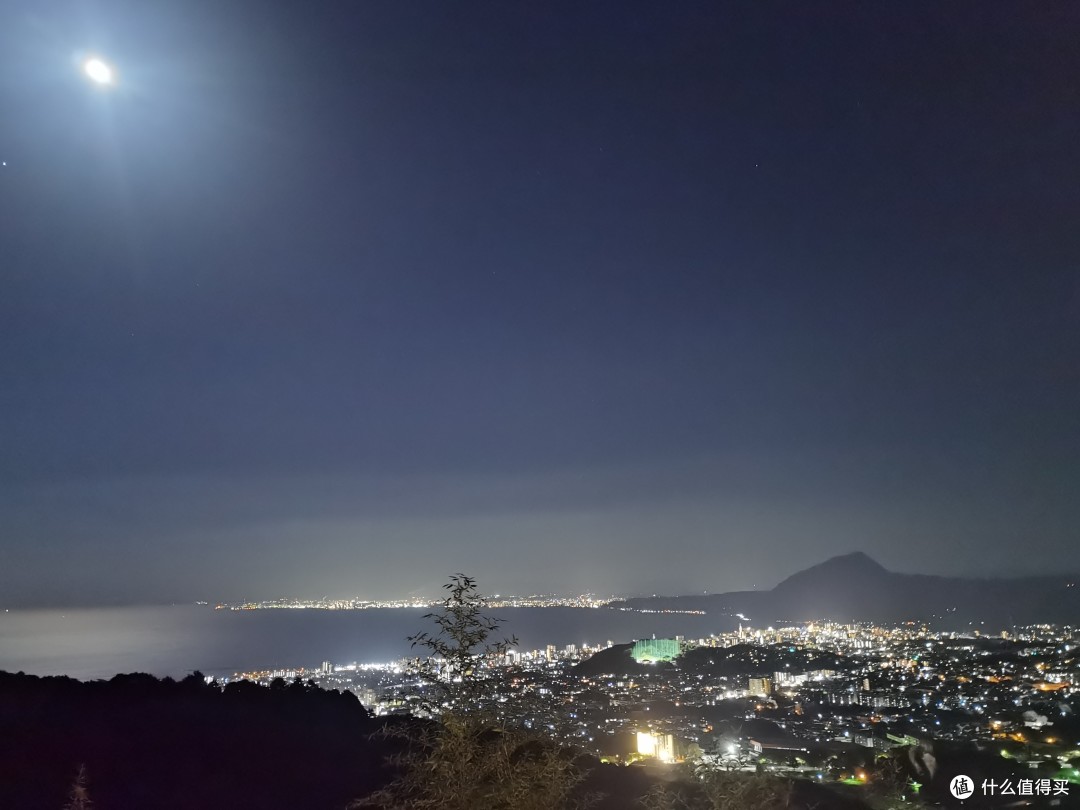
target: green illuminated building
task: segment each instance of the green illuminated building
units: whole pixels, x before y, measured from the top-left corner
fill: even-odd
[[[649,663],[661,661],[673,661],[680,653],[680,642],[675,639],[645,639],[636,641],[631,653],[635,661],[639,663]]]

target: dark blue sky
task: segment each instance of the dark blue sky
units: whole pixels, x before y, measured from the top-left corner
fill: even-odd
[[[15,0],[0,33],[0,601],[45,604],[299,595],[431,593],[449,571],[468,570],[490,591],[682,592],[766,586],[829,555],[860,548],[895,570],[986,575],[1080,568],[1080,49],[1080,9],[1074,4],[467,3]],[[92,87],[77,68],[87,52],[105,55],[120,72],[115,88]]]

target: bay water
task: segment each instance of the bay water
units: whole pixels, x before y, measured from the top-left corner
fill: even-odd
[[[354,611],[309,609],[217,610],[203,604],[55,610],[0,610],[0,670],[45,675],[66,675],[81,679],[109,678],[118,673],[144,672],[159,676],[181,677],[197,670],[209,675],[224,676],[243,671],[316,667],[325,660],[335,664],[390,662],[411,654],[406,637],[434,627],[422,608],[371,609]],[[730,617],[686,614],[646,614],[606,608],[550,608],[494,608],[490,614],[504,621],[504,635],[517,635],[521,650],[542,649],[547,645],[625,643],[639,638],[683,636],[697,638],[733,629]]]

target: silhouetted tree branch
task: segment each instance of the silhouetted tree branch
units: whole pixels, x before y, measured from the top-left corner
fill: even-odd
[[[65,806],[64,810],[89,810],[93,805],[88,793],[87,782],[88,782],[85,764],[80,764],[75,778],[72,784],[68,802]]]

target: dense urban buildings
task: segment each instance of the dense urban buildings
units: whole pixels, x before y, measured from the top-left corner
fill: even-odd
[[[1080,689],[1080,633],[1074,627],[1042,625],[1012,628],[994,634],[938,632],[925,625],[886,626],[821,622],[787,627],[751,628],[695,639],[644,639],[631,644],[572,645],[559,649],[512,650],[483,664],[488,687],[477,702],[511,723],[537,729],[613,762],[628,764],[643,760],[672,763],[685,760],[750,771],[765,770],[825,782],[859,784],[870,780],[875,756],[901,746],[927,750],[959,748],[993,753],[996,767],[1024,778],[1049,780],[1060,790],[1080,782],[1080,725],[1071,706]],[[376,714],[420,713],[425,686],[412,677],[407,660],[384,664],[350,664],[233,675],[267,683],[276,678],[310,678],[324,687],[351,690]]]

